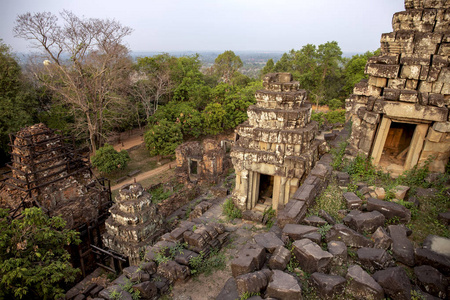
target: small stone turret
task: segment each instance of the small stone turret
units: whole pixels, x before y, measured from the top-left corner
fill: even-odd
[[[236,173],[236,187],[233,194],[234,201],[241,210],[249,210],[256,206],[258,201],[263,202],[266,197],[265,205],[271,205],[275,210],[280,205],[286,204],[301,182],[306,176],[318,158],[318,141],[314,141],[318,128],[316,121],[311,122],[311,104],[307,102],[308,98],[305,90],[299,89],[299,83],[293,80],[291,73],[272,73],[265,76],[263,82],[264,89],[256,92],[256,98],[257,104],[249,107],[247,111],[249,119],[236,129],[236,141],[231,151],[232,160]]]
[[[163,217],[157,212],[157,206],[152,203],[151,195],[143,189],[141,185],[137,183],[125,185],[120,189],[118,194],[115,199],[115,204],[110,209],[111,215],[105,223],[107,232],[103,237],[104,245],[117,252],[129,257],[130,264],[138,264],[140,261],[140,255],[144,248],[156,240],[162,233]]]

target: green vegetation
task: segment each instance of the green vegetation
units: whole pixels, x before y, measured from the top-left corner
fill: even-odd
[[[345,110],[341,109],[336,109],[338,110],[333,110],[326,113],[320,112],[315,112],[313,111],[311,115],[311,120],[316,121],[319,123],[319,127],[321,128],[323,124],[327,123],[328,124],[332,125],[337,123],[344,124],[345,122]]]
[[[274,220],[276,216],[276,212],[271,206],[265,210],[263,214],[263,220],[266,220],[266,226],[269,230],[274,224]]]
[[[120,169],[124,169],[130,159],[130,157],[127,151],[123,150],[119,152],[114,149],[113,146],[106,143],[103,147],[99,148],[95,154],[91,159],[92,165],[97,168],[100,172],[105,173],[110,173],[113,171]]]
[[[64,290],[61,286],[62,282],[68,283],[74,281],[79,270],[72,267],[69,261],[70,255],[64,247],[72,243],[77,245],[80,241],[76,231],[64,229],[66,224],[61,217],[48,218],[39,208],[28,208],[23,211],[22,218],[10,221],[8,218],[9,214],[7,210],[0,209],[0,298],[11,299],[31,299],[35,298],[44,299],[64,297]]]
[[[195,276],[199,276],[197,275],[203,274],[207,276],[211,275],[215,270],[223,270],[226,265],[226,256],[222,253],[217,250],[218,249],[213,249],[207,258],[202,251],[197,257],[190,258],[189,264],[191,268],[191,273]]]
[[[223,209],[223,213],[227,218],[228,220],[232,220],[236,218],[240,218],[242,217],[242,213],[235,205],[232,199],[231,198],[227,198],[229,199],[226,199],[222,207]]]
[[[260,292],[251,292],[253,293],[248,292],[244,292],[241,296],[239,300],[245,300],[250,298],[254,296],[259,296],[261,295]]]
[[[329,214],[339,222],[342,220],[342,216],[337,212],[342,209],[345,209],[345,205],[343,199],[343,192],[335,182],[331,182],[323,192],[321,193],[319,197],[316,197],[314,205],[309,209],[309,215],[319,215],[319,211],[322,209],[329,213]],[[323,228],[322,231],[326,231],[326,228]]]

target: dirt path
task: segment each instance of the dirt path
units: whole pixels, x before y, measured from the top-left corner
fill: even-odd
[[[124,140],[120,143],[113,145],[113,146],[116,151],[120,151],[124,149],[127,150],[135,146],[137,146],[143,143],[143,136],[139,135],[134,135],[136,136],[131,136],[131,137]]]
[[[122,182],[111,187],[111,191],[117,190],[124,185],[132,183],[136,180],[136,182],[139,182],[146,179],[157,175],[170,169],[175,168],[176,164],[176,162],[171,162],[162,166],[144,173],[139,174],[136,176],[128,180]]]

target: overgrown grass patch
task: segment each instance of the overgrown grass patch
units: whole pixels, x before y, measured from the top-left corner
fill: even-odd
[[[336,221],[341,222],[342,218],[338,212],[340,210],[345,208],[345,204],[343,198],[343,193],[335,181],[332,181],[328,186],[321,194],[319,197],[316,197],[314,205],[309,209],[309,215],[319,215],[319,210],[323,209],[336,219]]]
[[[223,213],[227,218],[228,220],[232,220],[236,218],[240,218],[242,217],[242,213],[235,205],[232,199],[231,198],[227,198],[229,199],[226,199],[222,207],[223,209]]]

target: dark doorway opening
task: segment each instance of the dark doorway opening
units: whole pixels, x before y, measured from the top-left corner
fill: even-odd
[[[259,195],[258,203],[259,202],[260,203],[271,204],[273,195],[274,176],[272,176],[264,174],[260,174]]]
[[[382,155],[380,161],[380,165],[395,165],[404,166],[414,132],[416,128],[416,124],[392,122],[383,148]]]
[[[194,160],[190,160],[190,174],[195,175],[199,174],[198,173],[198,162]]]

